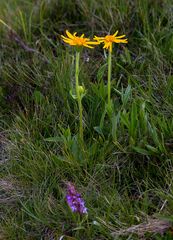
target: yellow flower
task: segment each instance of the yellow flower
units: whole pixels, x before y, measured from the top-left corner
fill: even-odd
[[[66,31],[67,37],[66,37],[62,35],[61,36],[63,41],[68,44],[72,46],[82,47],[82,46],[90,48],[94,48],[93,47],[89,45],[97,45],[99,44],[98,40],[97,42],[92,41],[91,42],[89,38],[84,38],[84,34],[83,33],[80,37],[76,36],[77,33],[76,32],[72,35],[67,29]]]
[[[126,36],[125,35],[117,36],[118,32],[117,30],[116,33],[112,35],[108,35],[104,37],[99,37],[95,36],[94,39],[95,40],[99,42],[100,43],[104,42],[102,43],[104,43],[104,47],[103,48],[109,49],[110,52],[112,52],[112,44],[115,43],[128,43],[128,41],[125,37],[125,39],[122,39]]]

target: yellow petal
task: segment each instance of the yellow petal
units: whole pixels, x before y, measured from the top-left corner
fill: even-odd
[[[108,49],[111,48],[112,44],[112,42],[108,42],[106,43],[104,48]]]
[[[75,42],[73,40],[69,39],[63,39],[63,41],[69,44]]]
[[[117,39],[125,37],[127,35],[122,35],[120,36],[115,37],[117,38]]]
[[[94,36],[94,38],[92,39],[96,40],[101,41],[105,39],[104,37],[100,37]]]
[[[84,44],[82,45],[88,48],[95,48],[86,44]]]
[[[109,43],[104,43],[106,44],[102,47],[104,48],[108,48],[109,47]]]
[[[74,37],[67,29],[66,32],[67,36],[71,39],[74,39]]]
[[[128,43],[127,39],[117,39],[113,42],[118,43]]]
[[[116,31],[114,35],[113,33],[114,38],[118,33],[118,31]]]
[[[70,39],[62,35],[61,34],[61,38],[64,40],[70,40]]]
[[[94,45],[99,45],[99,42],[97,42],[88,41],[85,43],[89,44]]]

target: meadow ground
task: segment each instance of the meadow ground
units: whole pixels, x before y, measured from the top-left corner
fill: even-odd
[[[0,0],[0,47],[0,171],[0,239],[6,240],[53,239],[69,240],[76,239],[84,240],[129,239],[173,239],[171,224],[173,220],[173,75],[172,67],[173,61],[173,0],[167,0],[94,0],[59,0]],[[107,53],[100,45],[93,49],[83,49],[81,56],[79,81],[87,91],[82,101],[83,109],[84,141],[80,142],[78,136],[79,128],[78,105],[69,92],[74,86],[75,67],[74,48],[63,43],[60,36],[67,28],[72,32],[84,33],[91,38],[95,35],[102,35],[119,30],[119,34],[127,34],[128,44],[114,45],[112,63],[112,83],[111,96],[113,103],[113,112],[111,116],[105,112],[105,104],[107,100]],[[80,215],[71,211],[66,201],[66,182],[72,182],[84,200],[89,214]]]

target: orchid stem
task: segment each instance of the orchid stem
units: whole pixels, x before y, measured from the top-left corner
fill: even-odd
[[[78,104],[79,110],[79,132],[80,140],[83,141],[83,123],[82,118],[83,120],[83,113],[82,115],[83,110],[82,109],[82,105],[81,96],[79,90],[79,63],[80,55],[80,51],[76,51],[76,67],[75,71],[76,87],[76,92]]]

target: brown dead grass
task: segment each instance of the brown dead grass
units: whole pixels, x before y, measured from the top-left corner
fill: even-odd
[[[135,234],[139,236],[139,237],[143,239],[144,235],[147,233],[149,233],[158,234],[158,233],[162,235],[171,228],[171,223],[167,221],[159,219],[153,218],[153,219],[151,218],[147,221],[149,222],[138,224],[139,225],[134,225],[128,228],[119,230],[112,233],[112,236],[123,236],[131,234]]]

